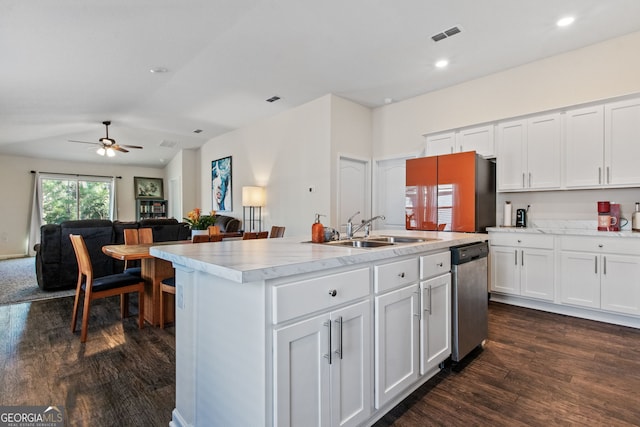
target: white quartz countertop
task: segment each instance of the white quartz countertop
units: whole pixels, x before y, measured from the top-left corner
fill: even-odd
[[[373,248],[355,248],[309,243],[309,236],[250,240],[228,240],[219,242],[154,246],[150,250],[150,254],[178,265],[200,271],[240,283],[265,280],[339,267],[389,259],[396,257],[445,249],[450,247],[488,240],[488,234],[392,230],[376,230],[372,235],[408,236],[435,239],[430,241]]]
[[[631,238],[640,238],[640,232],[633,232],[629,230],[615,231],[598,231],[597,229],[577,228],[561,228],[533,227],[488,227],[487,232],[514,233],[529,233],[555,235],[566,235],[585,236],[608,237]]]

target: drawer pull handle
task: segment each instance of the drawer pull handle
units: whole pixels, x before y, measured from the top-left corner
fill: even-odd
[[[331,297],[335,297],[337,294],[337,290],[335,289],[331,289],[333,290],[329,290],[329,294]]]
[[[405,276],[405,273],[403,272],[402,272],[397,275],[402,278],[406,277]]]

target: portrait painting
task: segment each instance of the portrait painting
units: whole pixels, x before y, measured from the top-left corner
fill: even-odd
[[[232,157],[230,156],[212,161],[211,171],[212,183],[212,210],[217,211],[232,211]]]

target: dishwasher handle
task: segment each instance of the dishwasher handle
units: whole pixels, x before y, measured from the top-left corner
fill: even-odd
[[[489,251],[487,242],[480,242],[467,245],[454,247],[451,248],[451,261],[452,265],[458,265],[478,260],[487,257]]]

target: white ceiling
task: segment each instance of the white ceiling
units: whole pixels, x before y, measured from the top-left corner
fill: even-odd
[[[105,162],[160,167],[180,149],[195,148],[218,135],[330,93],[373,107],[383,105],[386,97],[398,101],[518,65],[640,30],[640,0],[327,0],[321,1],[287,0],[55,0],[0,0],[0,153],[76,161]],[[111,120],[110,135],[120,144],[141,145],[145,148],[108,159],[97,156],[93,145],[72,143],[67,140],[97,141],[104,133],[103,120]],[[457,25],[463,32],[435,44],[430,36]],[[562,29],[555,27],[557,18],[574,14],[575,25]],[[433,63],[442,56],[451,59],[447,70],[434,69]],[[148,72],[156,66],[170,70],[162,74]],[[283,99],[272,104],[264,101],[275,94]]]

